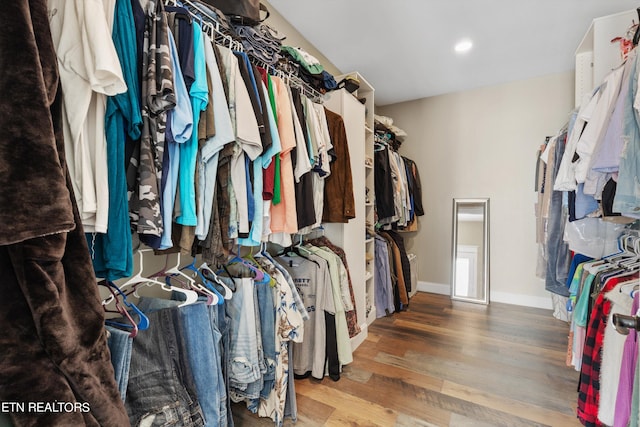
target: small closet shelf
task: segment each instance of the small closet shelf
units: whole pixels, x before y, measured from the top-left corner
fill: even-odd
[[[368,281],[373,278],[373,273],[369,271],[367,271],[365,275],[365,281]]]

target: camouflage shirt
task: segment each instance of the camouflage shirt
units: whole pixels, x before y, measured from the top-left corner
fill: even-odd
[[[163,231],[160,198],[160,187],[167,117],[167,111],[175,107],[175,99],[173,83],[173,74],[168,35],[168,20],[161,1],[149,0],[145,8],[146,18],[144,36],[141,90],[141,100],[143,125],[138,156],[131,157],[132,166],[137,168],[136,185],[130,195],[130,216],[133,230],[141,234],[161,236]]]

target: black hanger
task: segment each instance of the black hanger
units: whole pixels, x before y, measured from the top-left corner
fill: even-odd
[[[320,268],[320,264],[315,260],[309,258],[308,256],[301,253],[299,246],[295,245],[297,246],[291,246],[284,248],[282,252],[278,255],[286,255],[291,253],[295,254],[300,257],[312,262],[318,266]]]

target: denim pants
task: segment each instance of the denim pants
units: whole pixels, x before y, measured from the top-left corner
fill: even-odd
[[[246,278],[233,279],[237,290],[232,299],[225,303],[230,322],[229,362],[228,369],[230,386],[237,391],[246,390],[248,384],[255,382],[261,378],[258,349],[254,302],[253,280]]]
[[[187,346],[187,352],[194,376],[199,402],[202,408],[205,419],[205,425],[211,427],[217,427],[221,425],[220,385],[223,381],[220,368],[221,360],[214,339],[214,333],[209,315],[209,310],[205,304],[200,303],[178,308],[182,322],[183,329],[181,331],[184,335]]]
[[[257,299],[257,303],[255,307],[259,321],[259,330],[262,347],[262,352],[263,362],[261,365],[262,379],[257,382],[256,386],[253,390],[258,391],[256,387],[261,387],[259,391],[260,398],[265,399],[268,397],[275,384],[275,369],[276,359],[275,336],[275,309],[274,304],[273,291],[269,283],[271,280],[267,280],[263,283],[255,282],[255,287]],[[252,398],[247,404],[247,408],[254,413],[258,411],[259,402],[259,398]],[[252,389],[251,385],[247,388]],[[254,395],[255,391],[250,394]]]
[[[180,320],[177,332],[184,340],[186,348],[185,354],[188,358],[188,363],[191,368],[198,401],[202,410],[206,426],[216,427],[221,425],[220,402],[220,386],[223,380],[220,367],[221,361],[214,339],[215,335],[212,326],[207,306],[202,303],[197,303],[178,308],[180,301],[145,298],[141,306],[148,310],[150,309],[167,307],[177,312]]]
[[[149,316],[150,328],[139,332],[134,341],[131,362],[126,404],[132,426],[184,426],[189,427],[204,426],[204,419],[197,395],[192,368],[189,362],[187,345],[181,330],[183,330],[182,321],[177,307],[152,311],[156,307],[177,302],[164,300],[142,298],[138,306]]]
[[[111,361],[114,368],[115,377],[123,403],[125,400],[130,368],[133,339],[130,335],[130,332],[121,330],[110,326],[106,326],[107,331],[109,332],[108,343],[111,355]]]
[[[567,216],[563,204],[563,193],[559,191],[553,191],[550,185],[547,191],[552,191],[547,228],[547,263],[545,285],[546,290],[566,297],[570,295],[566,286],[566,281],[568,274],[570,259],[569,249],[567,244],[563,241],[564,229]],[[558,138],[555,149],[555,164],[546,167],[554,167],[554,181],[564,153],[565,145],[565,138]]]
[[[216,330],[219,332],[220,340],[217,341],[217,348],[219,352],[221,361],[221,371],[224,382],[219,383],[220,401],[220,426],[234,427],[234,423],[231,408],[229,378],[229,361],[230,329],[229,331],[230,319],[226,313],[226,309],[224,305],[215,305],[209,307],[209,313],[212,326],[215,335]]]

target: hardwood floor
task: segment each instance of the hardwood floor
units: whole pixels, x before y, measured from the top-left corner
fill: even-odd
[[[578,373],[565,365],[568,328],[566,323],[553,318],[550,311],[495,303],[485,306],[450,301],[447,296],[419,292],[412,300],[408,311],[377,320],[370,328],[368,339],[354,352],[354,362],[346,367],[338,383],[326,378],[322,381],[309,379],[296,381],[298,422],[285,421],[285,426],[445,426],[466,427],[503,426],[507,427],[528,426],[572,427],[581,425],[575,417]],[[241,406],[233,406],[236,426],[273,425],[269,420],[256,418]]]

